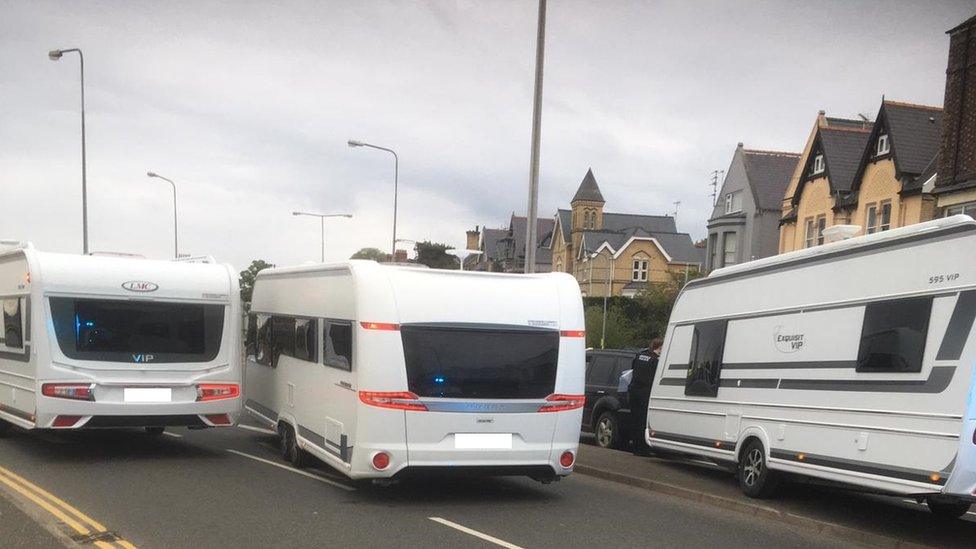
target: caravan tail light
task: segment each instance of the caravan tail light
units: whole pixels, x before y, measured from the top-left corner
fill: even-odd
[[[197,396],[196,401],[210,401],[237,398],[240,394],[240,387],[236,384],[199,384],[197,387]]]
[[[565,468],[571,468],[575,462],[575,456],[573,452],[569,451],[566,451],[561,454],[560,459],[560,465]]]
[[[42,385],[42,395],[49,397],[91,401],[94,401],[93,390],[93,384],[89,383],[46,383]]]
[[[394,323],[365,322],[364,322],[361,322],[361,327],[368,330],[387,331],[399,331],[399,325]]]
[[[376,407],[394,409],[417,411],[428,411],[428,407],[419,401],[419,397],[415,394],[411,392],[385,392],[359,391],[359,397],[360,401],[368,405]]]
[[[586,334],[585,330],[564,330],[560,332],[561,337],[580,338],[585,338]]]
[[[552,394],[546,398],[546,403],[539,408],[538,412],[553,412],[573,410],[582,408],[585,403],[585,395],[580,395]]]

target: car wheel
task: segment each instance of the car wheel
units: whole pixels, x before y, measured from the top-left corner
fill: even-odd
[[[306,453],[299,447],[294,429],[288,425],[284,425],[282,432],[282,454],[283,458],[297,468],[304,467],[306,460]]]
[[[616,414],[611,411],[606,411],[599,415],[594,431],[597,445],[603,448],[613,448],[618,446],[620,440],[619,421]]]
[[[149,436],[156,437],[160,436],[165,432],[165,427],[160,427],[145,427],[145,431]]]
[[[751,440],[742,451],[738,466],[738,479],[741,491],[747,496],[753,498],[764,498],[772,496],[778,486],[778,478],[775,472],[768,470],[765,450],[763,444],[757,440]]]
[[[966,502],[946,502],[934,501],[929,498],[926,502],[929,509],[932,514],[940,518],[949,519],[957,519],[962,517],[971,509],[971,504]]]

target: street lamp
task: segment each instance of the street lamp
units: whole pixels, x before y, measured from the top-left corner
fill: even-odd
[[[325,249],[324,244],[324,222],[326,218],[342,217],[347,218],[353,218],[352,214],[324,214],[305,212],[293,211],[292,216],[306,216],[317,217],[320,219],[321,229],[321,262],[324,263],[324,253]]]
[[[392,241],[391,258],[395,255],[397,238],[396,237],[397,213],[398,185],[398,156],[396,152],[391,149],[356,140],[348,140],[347,145],[354,148],[359,147],[366,147],[388,152],[393,155],[395,162],[394,193],[393,222],[393,232]]]
[[[178,244],[178,228],[177,205],[177,194],[175,182],[167,178],[150,171],[146,173],[149,178],[158,178],[170,183],[173,189],[173,203],[174,225],[174,257],[179,259]]]
[[[86,256],[89,252],[88,233],[87,206],[86,156],[85,108],[84,85],[84,58],[81,50],[77,48],[71,48],[69,49],[63,49],[53,50],[49,52],[49,59],[56,61],[60,60],[64,53],[74,52],[78,54],[80,62],[81,102],[81,141],[82,163],[82,206],[83,236],[83,252]]]
[[[604,297],[603,304],[603,317],[601,338],[600,345],[601,349],[605,348],[606,325],[607,315],[607,309],[608,297],[612,291],[612,278],[614,271],[614,267],[615,259],[609,249],[606,249],[609,261],[609,266],[607,278],[607,286]],[[596,252],[589,256],[590,260],[594,259],[599,256],[602,252]],[[591,287],[592,285],[592,264],[590,268],[591,276]]]

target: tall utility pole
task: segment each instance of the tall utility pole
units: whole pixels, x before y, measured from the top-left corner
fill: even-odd
[[[544,63],[546,10],[547,0],[539,0],[535,79],[534,90],[529,190],[527,216],[525,262],[525,273],[535,273],[537,240],[538,188],[542,99]]]
[[[168,182],[171,184],[173,191],[173,206],[174,228],[174,258],[179,260],[178,231],[177,202],[177,189],[174,181],[150,171],[146,173],[149,178],[157,178]]]
[[[719,182],[720,175],[724,175],[725,171],[723,170],[714,170],[711,175],[712,177],[711,181],[709,184],[712,188],[711,196],[713,204],[713,208],[717,205],[717,194]]]

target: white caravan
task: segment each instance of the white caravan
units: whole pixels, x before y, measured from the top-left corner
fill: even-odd
[[[241,314],[236,275],[229,266],[213,264],[212,260],[170,261],[44,253],[27,244],[0,250],[0,418],[0,433],[12,424],[27,429],[64,429],[142,427],[156,435],[169,426],[207,427],[235,425],[241,410]]]
[[[862,489],[926,500],[934,514],[961,516],[976,498],[976,407],[974,376],[976,340],[972,335],[976,306],[976,222],[966,216],[957,216],[828,244],[721,269],[688,284],[674,305],[650,399],[646,437],[650,446],[736,464],[741,488],[750,497],[769,495],[779,474],[789,473],[845,483]]]
[[[583,399],[585,348],[583,310],[578,284],[567,274],[518,275],[410,268],[354,260],[342,263],[264,270],[256,276],[247,337],[248,347],[245,376],[245,407],[254,417],[281,433],[284,458],[300,466],[306,451],[352,478],[392,479],[423,472],[529,476],[546,482],[571,473],[578,447]]]

